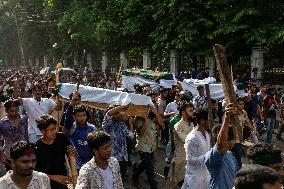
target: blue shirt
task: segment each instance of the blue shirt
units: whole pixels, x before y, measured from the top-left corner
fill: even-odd
[[[126,139],[128,138],[132,140],[134,140],[134,134],[130,131],[126,122],[122,121],[117,122],[113,122],[111,117],[107,115],[104,118],[103,125],[103,129],[110,135],[112,142],[112,156],[116,158],[119,161],[128,161],[127,144]]]
[[[94,132],[97,130],[95,126],[91,124],[87,123],[86,124],[84,127],[80,127],[75,123],[74,122],[70,135],[70,142],[74,147],[76,150],[78,155],[77,158],[77,167],[79,170],[82,166],[84,164],[91,160],[93,156],[91,151],[88,145],[87,141],[87,137],[89,133]]]
[[[237,163],[232,153],[229,151],[224,155],[221,154],[218,150],[216,144],[205,156],[205,158],[204,162],[209,172],[210,176],[210,178],[209,189],[232,189],[234,185],[234,177],[235,175],[238,170]]]
[[[67,130],[67,134],[69,137],[70,142],[74,147],[76,150],[78,155],[77,158],[77,169],[79,170],[82,166],[84,164],[88,162],[93,156],[87,142],[87,136],[90,132],[94,132],[97,130],[95,126],[87,122],[85,126],[81,127],[77,126],[76,122],[74,122],[73,115],[73,108],[70,104],[65,112],[65,116],[64,125]]]

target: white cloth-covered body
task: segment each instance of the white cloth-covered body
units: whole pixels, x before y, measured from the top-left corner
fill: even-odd
[[[135,105],[153,105],[151,98],[147,96],[142,95],[134,94],[118,91],[111,90],[80,85],[79,90],[80,95],[81,93],[81,100],[84,101],[99,103],[103,103],[117,105],[126,105],[130,103],[134,104]],[[59,92],[59,95],[63,97],[64,98],[69,99],[69,94],[77,90],[77,85],[75,84],[63,83]]]
[[[172,88],[172,85],[177,85],[177,81],[176,79],[172,80],[168,80],[162,79],[158,81],[160,82],[156,82],[152,80],[143,78],[144,77],[134,76],[128,76],[122,75],[122,84],[123,88],[127,89],[130,91],[135,91],[134,86],[136,84],[142,85],[149,84],[151,85],[152,90],[156,91],[158,90],[160,86],[164,88]],[[173,78],[175,78],[174,76]]]

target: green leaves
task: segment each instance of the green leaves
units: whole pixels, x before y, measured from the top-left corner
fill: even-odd
[[[80,54],[83,49],[100,51],[105,50],[118,52],[124,50],[131,52],[132,56],[136,55],[144,49],[149,49],[152,55],[160,55],[172,49],[176,49],[185,54],[204,54],[211,50],[213,43],[221,43],[226,46],[229,54],[244,53],[250,54],[248,50],[255,44],[259,44],[269,49],[284,42],[284,3],[268,0],[226,0],[191,0],[154,0],[150,1],[142,0],[25,0],[1,0],[0,5],[0,41],[0,55],[9,55],[16,54],[20,56],[14,15],[15,11],[21,28],[21,34],[27,56],[34,56],[40,54],[51,53],[59,58],[75,54]],[[55,43],[59,45],[55,48],[51,47]]]

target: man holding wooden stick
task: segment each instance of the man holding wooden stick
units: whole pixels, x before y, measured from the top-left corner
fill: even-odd
[[[95,126],[87,122],[87,110],[84,106],[80,105],[78,105],[73,107],[71,106],[70,105],[66,112],[65,123],[65,127],[67,128],[71,128],[69,138],[72,144],[75,148],[78,153],[77,162],[77,169],[79,170],[83,164],[84,164],[89,161],[92,157],[91,151],[90,150],[87,144],[87,136],[88,134],[97,130]],[[78,93],[76,93],[73,97],[70,103],[71,105],[75,105],[78,97]]]
[[[57,121],[53,117],[48,115],[45,115],[40,117],[36,120],[38,128],[43,134],[42,138],[36,142],[36,153],[37,159],[36,170],[46,173],[50,179],[51,189],[67,189],[67,185],[71,183],[72,179],[67,175],[67,169],[65,165],[65,155],[68,155],[69,157],[74,156],[76,157],[76,153],[74,148],[70,144],[67,138],[64,134],[60,133],[56,133]]]
[[[50,114],[55,110],[60,111],[62,108],[62,102],[58,99],[56,103],[52,100],[47,98],[42,98],[42,92],[43,90],[41,85],[39,84],[35,84],[32,89],[33,93],[33,98],[23,98],[19,97],[20,102],[22,103],[24,108],[27,110],[28,118],[28,126],[29,142],[35,143],[38,139],[39,140],[42,135],[40,131],[37,127],[37,125],[35,121],[38,117],[47,114],[51,115]]]

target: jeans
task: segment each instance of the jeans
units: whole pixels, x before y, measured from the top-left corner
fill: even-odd
[[[275,124],[275,119],[273,118],[268,118],[270,117],[266,118],[266,122],[267,136],[266,142],[269,144],[273,143],[272,142],[272,131]]]
[[[234,148],[231,149],[231,151],[233,154],[237,162],[238,166],[238,167],[240,170],[242,166],[241,155],[242,155],[241,152],[241,145],[240,143],[236,143],[234,147]]]
[[[144,170],[145,169],[147,177],[147,180],[149,184],[151,189],[157,189],[157,183],[155,180],[155,175],[153,161],[153,157],[154,153],[153,152],[151,153],[139,151],[140,157],[140,162],[136,168],[134,168],[133,179],[137,181],[139,176]]]

